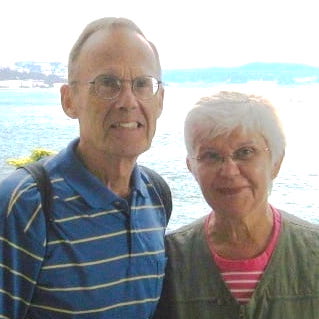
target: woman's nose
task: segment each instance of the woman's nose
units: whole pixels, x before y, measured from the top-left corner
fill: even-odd
[[[219,163],[219,173],[223,175],[236,175],[240,173],[239,167],[237,161],[233,159],[232,155],[227,155],[229,156],[224,156]]]

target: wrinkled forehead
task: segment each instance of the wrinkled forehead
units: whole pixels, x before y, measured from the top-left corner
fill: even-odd
[[[245,143],[249,143],[263,146],[267,143],[263,135],[259,132],[242,126],[238,126],[231,129],[225,129],[210,125],[204,121],[202,124],[194,125],[191,130],[190,139],[192,150],[202,145],[209,145],[213,146],[214,144],[223,145],[235,148],[239,145]]]
[[[79,71],[85,68],[87,72],[95,71],[101,73],[110,71],[117,74],[114,75],[122,76],[126,69],[134,69],[135,71],[139,70],[147,75],[158,76],[160,71],[155,54],[152,47],[144,37],[136,32],[136,31],[124,28],[116,28],[118,29],[104,30],[100,30],[92,34],[86,41],[83,46],[76,62]]]

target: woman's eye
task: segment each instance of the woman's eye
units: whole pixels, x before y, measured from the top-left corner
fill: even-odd
[[[220,155],[218,153],[214,152],[207,152],[202,155],[204,156],[200,156],[204,159],[214,161],[219,161],[220,159]]]
[[[255,151],[254,149],[249,147],[250,148],[246,147],[248,148],[242,148],[238,150],[235,152],[235,156],[234,157],[238,159],[248,159],[255,155]]]

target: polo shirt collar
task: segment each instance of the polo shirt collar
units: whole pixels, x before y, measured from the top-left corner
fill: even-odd
[[[75,139],[69,144],[67,148],[58,155],[59,160],[61,161],[60,170],[65,181],[68,184],[91,206],[97,208],[102,208],[113,203],[121,198],[109,189],[93,174],[85,167],[75,152],[76,146],[78,145],[79,139]],[[132,189],[135,190],[144,197],[147,195],[147,188],[144,182],[143,184],[141,170],[136,164],[132,174]]]

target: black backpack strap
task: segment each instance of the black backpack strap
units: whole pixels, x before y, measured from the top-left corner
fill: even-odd
[[[41,200],[42,206],[46,220],[47,225],[50,219],[50,213],[52,197],[51,194],[51,183],[49,177],[48,177],[45,169],[40,161],[36,161],[23,166],[19,167],[19,169],[23,169],[27,171],[33,178],[36,183],[41,196]]]
[[[162,200],[165,209],[167,221],[168,222],[170,218],[172,210],[172,197],[170,189],[167,183],[163,178],[163,177],[150,168],[144,166],[140,166],[147,174]]]
[[[19,167],[19,169],[25,169],[33,178],[36,183],[40,193],[41,197],[42,205],[45,217],[48,225],[50,218],[51,200],[52,202],[51,189],[51,183],[43,166],[41,162],[37,161],[31,163],[24,166]],[[172,198],[170,189],[168,185],[164,179],[157,173],[153,170],[144,166],[140,166],[147,174],[162,200],[165,209],[167,221],[168,222],[170,218],[172,210]]]

